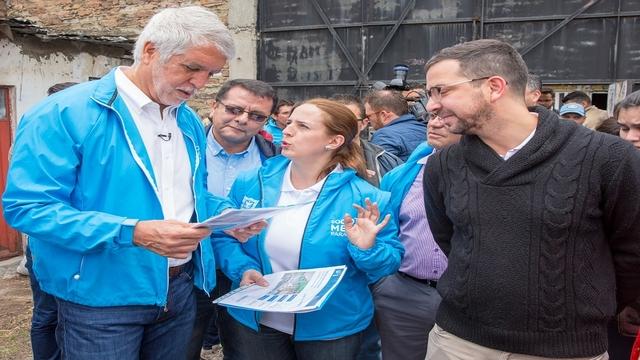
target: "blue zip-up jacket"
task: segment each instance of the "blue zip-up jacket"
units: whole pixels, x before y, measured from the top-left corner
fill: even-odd
[[[382,178],[380,189],[391,192],[390,207],[393,215],[393,219],[398,220],[401,205],[406,195],[423,165],[416,163],[422,158],[432,153],[434,149],[426,142],[422,142],[413,152],[405,163],[393,169]]]
[[[382,147],[388,152],[400,158],[401,160],[406,162],[411,153],[426,139],[426,128],[425,124],[417,120],[413,114],[404,114],[383,127],[375,131],[371,140],[372,143]]]
[[[11,226],[29,235],[35,274],[43,291],[65,300],[91,306],[166,305],[168,286],[168,259],[132,243],[135,220],[164,219],[150,158],[133,120],[116,88],[114,70],[101,79],[77,85],[47,98],[24,115],[18,127],[3,200],[4,216]],[[191,166],[196,219],[203,220],[230,205],[223,200],[206,192],[205,148],[206,144],[203,128],[196,114],[184,104],[177,108],[177,122],[184,135]],[[215,263],[209,239],[205,239],[193,254],[195,286],[208,291],[215,287]]]
[[[263,127],[264,130],[273,136],[273,141],[272,141],[276,146],[280,146],[282,141],[283,133],[283,129],[279,128],[276,124],[276,120],[271,117],[270,116],[268,120],[266,123]]]
[[[335,339],[353,334],[364,329],[370,324],[373,314],[372,297],[368,287],[370,282],[397,271],[404,249],[397,237],[397,228],[393,220],[379,232],[374,247],[362,251],[350,243],[344,230],[343,215],[348,212],[355,216],[354,203],[363,204],[366,197],[378,203],[382,214],[388,213],[389,193],[381,191],[357,176],[353,170],[346,169],[340,173],[334,172],[328,176],[313,206],[303,234],[299,262],[299,269],[333,266],[345,264],[348,269],[343,279],[321,310],[295,315],[294,336],[295,341]],[[266,161],[261,169],[243,173],[236,179],[229,196],[238,207],[247,208],[276,206],[278,200],[285,171],[290,161],[281,155]],[[214,248],[220,267],[237,287],[244,272],[251,268],[266,274],[273,273],[264,245],[266,230],[242,244],[230,237],[213,238]],[[258,330],[260,312],[228,308],[229,313],[238,321],[254,330]]]

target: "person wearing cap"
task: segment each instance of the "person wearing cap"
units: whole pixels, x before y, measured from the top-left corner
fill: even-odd
[[[560,110],[560,117],[564,119],[573,121],[582,126],[586,119],[584,107],[580,104],[574,103],[567,103],[562,106]]]

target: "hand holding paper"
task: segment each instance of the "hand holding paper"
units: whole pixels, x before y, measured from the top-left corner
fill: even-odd
[[[197,228],[203,227],[207,227],[211,229],[221,230],[236,229],[246,227],[272,217],[281,212],[306,205],[307,203],[302,204],[279,207],[258,208],[244,209],[234,209],[228,210],[219,215],[210,218],[203,222],[192,225]]]
[[[214,303],[224,306],[261,311],[292,313],[316,311],[321,309],[341,281],[347,269],[345,265],[331,267],[285,271],[266,275],[263,277],[257,270],[247,270],[243,276],[242,281],[243,286],[230,292],[215,300]],[[268,282],[267,286],[257,286],[260,281]]]

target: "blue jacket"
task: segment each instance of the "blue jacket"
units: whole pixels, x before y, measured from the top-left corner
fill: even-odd
[[[425,124],[417,120],[413,114],[404,114],[383,127],[374,132],[371,142],[382,147],[387,151],[400,158],[401,160],[406,162],[409,155],[413,152],[416,147],[426,140],[426,128]]]
[[[277,126],[275,119],[274,120],[271,116],[269,118],[263,127],[263,129],[273,136],[273,144],[280,146],[282,141],[283,135],[283,129]]]
[[[135,220],[164,219],[150,159],[133,119],[116,89],[114,70],[101,79],[77,85],[47,98],[24,115],[18,126],[6,190],[3,196],[4,216],[11,226],[29,235],[35,274],[43,290],[65,300],[91,306],[148,305],[164,306],[167,302],[168,280],[168,259],[132,243]],[[184,104],[177,108],[177,123],[183,133],[191,165],[196,218],[201,221],[229,205],[206,191],[205,149],[206,145],[203,128],[196,114]],[[195,285],[208,291],[215,287],[215,263],[209,239],[205,239],[193,255]]]
[[[397,237],[397,228],[393,220],[379,233],[375,244],[371,249],[361,250],[350,244],[344,231],[342,218],[346,212],[356,215],[352,203],[363,204],[366,197],[378,203],[382,214],[388,213],[389,193],[381,191],[357,176],[353,170],[347,168],[341,173],[330,173],[312,208],[303,236],[299,262],[299,269],[331,266],[346,264],[348,269],[342,281],[321,310],[295,315],[294,340],[325,340],[348,336],[364,329],[370,324],[373,314],[372,297],[368,287],[369,282],[395,272],[399,267],[404,250]],[[239,207],[271,207],[277,204],[283,179],[289,160],[282,156],[277,156],[266,161],[261,169],[241,174],[236,180],[228,196]],[[265,274],[273,273],[264,245],[266,230],[242,244],[229,237],[214,238],[214,249],[221,268],[237,287],[244,272],[249,269],[255,269]],[[258,312],[229,308],[229,312],[235,319],[248,327],[257,330],[260,316]]]
[[[390,208],[392,212],[394,219],[397,220],[401,205],[406,195],[423,165],[416,162],[433,152],[433,148],[425,141],[416,148],[405,163],[393,169],[382,178],[380,189],[391,192]]]

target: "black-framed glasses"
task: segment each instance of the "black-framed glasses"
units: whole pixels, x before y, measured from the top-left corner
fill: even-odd
[[[381,109],[380,111],[376,111],[369,114],[365,114],[365,117],[361,119],[364,120],[366,119],[370,121],[371,120],[371,116],[376,115],[382,111]]]
[[[438,114],[434,112],[429,112],[431,113],[427,113],[423,114],[423,119],[427,121],[427,122],[431,121],[435,121],[442,120]]]
[[[224,107],[225,113],[235,116],[240,116],[244,113],[246,113],[249,120],[256,122],[261,123],[267,120],[269,116],[262,114],[254,112],[248,111],[241,107],[231,105],[227,105],[218,99],[217,103],[221,104]]]
[[[426,89],[426,93],[429,98],[435,101],[440,100],[444,91],[445,92],[453,87],[463,84],[481,80],[490,79],[490,76],[477,78],[464,80],[444,85],[436,86]]]

